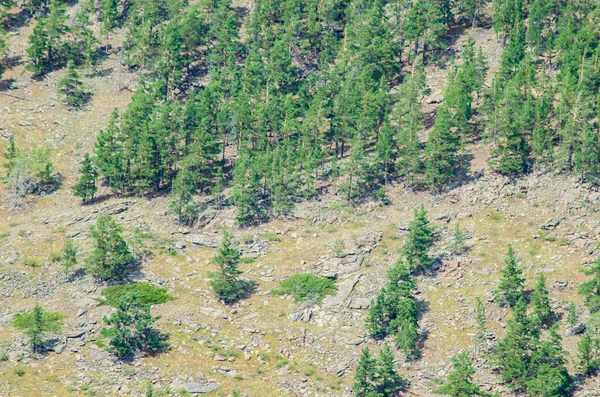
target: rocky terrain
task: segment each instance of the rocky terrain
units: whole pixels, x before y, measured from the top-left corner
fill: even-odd
[[[183,227],[168,210],[168,197],[112,197],[106,189],[92,204],[82,205],[71,191],[82,156],[91,149],[98,130],[104,127],[113,108],[125,109],[132,92],[121,87],[134,86],[137,76],[123,70],[115,53],[104,59],[95,75],[85,77],[95,96],[83,112],[68,111],[57,98],[55,86],[64,71],[53,72],[39,82],[23,69],[23,56],[30,27],[25,25],[9,32],[14,65],[5,75],[0,93],[0,151],[13,135],[19,147],[34,148],[44,144],[52,148],[52,161],[64,178],[58,191],[34,197],[24,210],[12,213],[7,206],[0,208],[0,396],[142,396],[150,383],[157,395],[228,396],[237,388],[248,396],[349,396],[356,362],[362,347],[378,345],[365,332],[364,319],[371,302],[385,282],[386,271],[397,259],[415,208],[424,203],[438,237],[432,253],[437,259],[432,273],[419,277],[423,358],[407,363],[399,353],[397,359],[402,374],[411,382],[408,395],[427,397],[451,368],[449,357],[464,349],[475,350],[475,298],[480,297],[486,305],[489,343],[503,335],[507,313],[492,302],[507,244],[513,244],[531,288],[535,274],[546,273],[554,310],[563,313],[569,302],[575,302],[582,314],[582,300],[576,289],[586,277],[582,272],[598,255],[597,236],[600,231],[600,193],[597,186],[581,183],[576,175],[536,174],[515,181],[497,175],[485,167],[487,150],[473,146],[473,179],[440,195],[412,191],[399,184],[386,187],[391,204],[367,203],[352,207],[332,188],[315,201],[298,203],[291,215],[254,228],[236,228],[233,209],[204,205],[196,223]],[[51,259],[69,237],[80,247],[80,263],[90,250],[89,228],[102,213],[112,214],[124,228],[126,237],[134,239],[136,229],[143,230],[148,251],[142,265],[130,278],[167,288],[175,300],[153,307],[153,313],[162,316],[157,325],[170,335],[170,350],[157,356],[144,356],[130,363],[122,363],[104,349],[98,335],[111,308],[98,303],[103,286],[81,270],[69,274]],[[258,284],[255,294],[230,307],[218,302],[208,285],[207,273],[215,268],[210,263],[225,230],[231,230],[245,258],[244,275]],[[47,341],[48,354],[41,359],[32,355],[25,336],[10,324],[14,316],[38,304],[65,315],[64,332]],[[312,273],[337,279],[338,293],[320,302],[295,303],[288,297],[274,297],[269,293],[287,276],[297,273]],[[494,374],[485,352],[476,351],[476,380],[487,390],[500,391],[502,396],[511,396]],[[471,32],[458,32],[454,47],[459,52],[468,33],[473,33],[491,60],[498,57],[500,45],[490,30],[476,29]],[[431,112],[447,69],[433,66],[427,71],[433,91],[425,101]],[[565,348],[573,352],[587,319],[582,315],[575,327],[561,327]],[[469,234],[464,255],[451,254],[451,235],[457,224]],[[578,385],[575,396],[600,396],[597,377]],[[0,199],[7,196],[6,186],[0,185]],[[25,370],[20,377],[15,368]]]

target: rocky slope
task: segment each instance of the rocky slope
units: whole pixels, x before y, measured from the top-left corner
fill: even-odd
[[[415,193],[399,185],[387,187],[392,202],[388,207],[369,202],[357,208],[348,206],[333,188],[318,201],[299,203],[292,216],[247,230],[234,227],[232,208],[216,209],[208,206],[197,225],[182,228],[166,210],[169,200],[165,197],[102,198],[85,207],[70,193],[78,165],[115,106],[124,109],[132,92],[116,89],[116,82],[133,87],[137,76],[124,71],[114,53],[104,60],[96,74],[85,79],[95,93],[91,104],[83,112],[70,112],[59,103],[55,86],[64,71],[53,72],[41,82],[33,79],[22,67],[29,25],[11,31],[10,39],[15,66],[6,73],[0,94],[0,151],[12,135],[20,147],[33,148],[44,144],[52,148],[52,160],[65,179],[59,190],[43,197],[35,197],[26,209],[17,213],[0,208],[0,352],[7,360],[0,361],[0,396],[143,396],[149,382],[163,395],[230,395],[236,387],[248,396],[349,396],[354,366],[363,346],[377,347],[367,336],[363,325],[369,304],[385,281],[385,272],[396,260],[415,207],[424,204],[439,236],[433,252],[439,259],[433,273],[419,278],[423,358],[408,363],[397,353],[398,366],[411,383],[409,395],[428,396],[450,369],[449,357],[462,349],[474,350],[476,329],[474,315],[476,296],[486,303],[490,343],[502,334],[507,312],[491,302],[507,244],[514,244],[531,288],[535,274],[546,273],[554,308],[561,313],[571,300],[583,307],[576,288],[585,277],[581,270],[598,256],[596,241],[600,226],[600,194],[595,186],[580,184],[575,176],[540,174],[512,182],[485,169],[485,147],[473,146],[473,179],[443,194]],[[80,246],[80,259],[90,251],[89,228],[101,212],[112,214],[132,238],[136,228],[146,232],[152,253],[131,278],[166,287],[176,299],[153,309],[163,317],[157,324],[171,335],[171,349],[161,355],[142,357],[130,364],[121,363],[103,349],[98,336],[110,308],[97,303],[103,286],[81,272],[68,275],[51,259],[69,236]],[[259,288],[252,296],[229,308],[217,301],[206,283],[211,261],[224,229],[232,230],[245,256],[256,260],[244,264],[245,275],[256,282]],[[10,325],[13,316],[39,303],[49,310],[62,312],[66,318],[64,332],[49,341],[49,352],[42,360],[31,356],[23,335]],[[320,303],[297,304],[284,297],[271,297],[269,291],[288,275],[307,272],[337,277],[338,293]],[[507,395],[482,351],[477,351],[477,381],[488,389]],[[458,52],[467,34],[473,33],[492,61],[498,57],[500,47],[489,30],[458,32],[454,47]],[[459,256],[450,254],[451,234],[458,223],[469,234],[468,252]],[[426,101],[433,111],[447,70],[437,66],[427,71],[434,92]],[[575,396],[595,396],[600,394],[597,378],[578,386]],[[574,352],[579,331],[563,328],[565,347]],[[33,258],[40,262],[38,268],[24,265]],[[6,197],[6,187],[0,184],[0,197]],[[16,367],[26,370],[23,376],[16,375]]]

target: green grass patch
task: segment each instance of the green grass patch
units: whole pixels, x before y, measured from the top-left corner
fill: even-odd
[[[261,237],[262,238],[271,242],[280,242],[281,240],[281,238],[276,234],[272,232],[266,232],[262,234]]]
[[[487,215],[491,220],[495,221],[499,221],[503,219],[504,217],[503,215],[498,212],[494,211],[495,212],[491,212],[488,214]]]
[[[38,258],[30,257],[29,257],[24,259],[23,264],[26,266],[35,267],[39,267],[41,266],[41,262]]]
[[[138,282],[133,283],[120,285],[110,286],[103,289],[101,294],[103,295],[104,299],[101,303],[115,306],[123,297],[134,294],[139,298],[142,303],[152,305],[165,303],[170,300],[176,299],[167,293],[166,289],[154,286],[148,283]]]
[[[287,278],[280,283],[280,288],[271,291],[271,294],[275,296],[286,295],[291,295],[296,302],[314,299],[318,302],[321,302],[326,295],[331,295],[337,293],[337,286],[334,280],[311,274],[297,274]]]

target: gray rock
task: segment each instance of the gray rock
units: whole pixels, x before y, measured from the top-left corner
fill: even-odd
[[[229,319],[229,315],[224,311],[225,310],[206,307],[204,308],[199,308],[200,312],[215,319]]]
[[[188,393],[193,394],[204,394],[212,392],[216,390],[220,387],[218,383],[212,382],[208,382],[206,383],[186,383],[183,387]]]
[[[349,338],[344,340],[344,343],[351,346],[358,346],[364,343],[365,339],[360,337],[355,337],[357,338]]]
[[[348,308],[353,309],[366,309],[370,308],[371,304],[371,299],[362,297],[358,297],[360,298],[356,298],[352,299],[348,305]]]
[[[193,244],[202,247],[216,248],[220,246],[222,241],[222,236],[218,235],[213,235],[204,234],[200,235],[195,235],[191,237],[188,241]]]
[[[344,376],[347,366],[344,364],[336,364],[329,368],[329,372],[339,377],[340,377]]]
[[[586,330],[586,324],[582,323],[578,323],[569,328],[568,333],[571,335],[576,335],[583,334]]]
[[[93,348],[91,349],[90,350],[90,357],[93,362],[97,363],[108,359],[112,356],[108,352],[99,348]]]
[[[554,219],[541,226],[541,229],[546,230],[553,230],[557,228],[555,227],[558,227],[561,221],[560,219]]]
[[[86,330],[84,329],[74,329],[65,333],[65,336],[70,339],[76,339],[82,337],[86,332]]]
[[[351,293],[358,282],[360,278],[360,275],[357,276],[343,281],[338,284],[338,290],[335,296],[330,296],[326,297],[323,301],[322,307],[328,309],[337,306],[342,305]]]

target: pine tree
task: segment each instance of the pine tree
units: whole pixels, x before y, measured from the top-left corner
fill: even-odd
[[[104,317],[104,322],[111,327],[102,329],[102,335],[110,338],[110,349],[118,357],[122,359],[131,359],[139,351],[151,353],[156,353],[168,347],[167,340],[170,335],[162,333],[152,325],[161,318],[159,316],[153,317],[150,312],[150,305],[143,304],[137,295],[133,294],[131,295],[126,295],[116,304],[116,311],[112,313],[110,317]]]
[[[461,148],[460,135],[453,125],[452,116],[446,106],[443,104],[437,108],[437,113],[433,130],[430,134],[425,149],[425,163],[427,182],[429,186],[436,189],[440,189],[453,179],[458,176],[461,169],[461,160],[459,153]]]
[[[597,332],[597,319],[594,319],[588,326],[585,333],[578,342],[576,360],[575,364],[578,371],[579,372],[585,375],[591,375],[596,373],[600,368],[600,339]]]
[[[404,381],[401,375],[395,369],[393,352],[389,345],[385,344],[380,350],[378,359],[372,356],[368,348],[363,348],[355,373],[355,381],[352,386],[353,391],[357,397],[390,397],[397,396],[399,392],[404,389]]]
[[[566,365],[565,353],[562,347],[562,339],[557,331],[559,325],[557,324],[550,328],[548,338],[539,345],[536,352],[532,355],[531,366],[535,372],[535,376],[526,383],[527,393],[532,396],[549,397],[568,396],[574,385],[574,380],[567,370]]]
[[[76,265],[77,265],[77,257],[78,249],[73,242],[73,241],[70,237],[65,243],[63,250],[62,260],[62,264],[65,268],[66,271],[68,271]]]
[[[419,209],[415,209],[414,218],[409,225],[409,232],[403,246],[403,252],[407,262],[413,272],[417,272],[426,270],[432,265],[433,261],[428,252],[435,241],[433,228],[429,224],[426,212],[423,205]]]
[[[89,100],[90,94],[85,88],[84,82],[82,82],[73,62],[69,60],[68,64],[66,74],[58,83],[58,92],[64,97],[63,102],[67,107],[78,109],[85,105],[88,100]]]
[[[371,354],[368,348],[366,346],[361,353],[355,373],[355,381],[352,386],[352,389],[357,397],[368,397],[377,396],[375,381],[376,373],[376,359]]]
[[[23,313],[15,315],[13,322],[14,326],[22,331],[30,338],[30,342],[34,353],[41,351],[42,348],[45,341],[44,337],[46,333],[51,332],[55,333],[60,332],[63,321],[63,316],[59,313],[46,311],[37,303],[33,310]]]
[[[93,199],[96,192],[97,192],[96,181],[98,174],[90,156],[89,157],[89,153],[86,153],[84,160],[80,169],[79,168],[80,177],[78,181],[72,188],[74,196],[81,197],[84,203],[89,199]]]
[[[131,253],[127,244],[121,234],[123,230],[121,226],[109,215],[104,214],[99,216],[95,226],[90,227],[92,239],[95,239],[95,248],[86,260],[88,271],[97,278],[108,281],[116,281],[123,280],[126,276],[130,265],[135,262],[135,258]]]
[[[240,259],[241,255],[240,251],[233,247],[232,235],[225,231],[222,244],[212,262],[218,266],[219,270],[210,274],[211,280],[210,284],[217,295],[225,304],[232,304],[245,296],[250,289],[249,282],[240,279],[240,275],[243,273],[239,266]]]
[[[585,305],[587,306],[591,313],[596,313],[600,311],[600,257],[596,259],[596,260],[591,268],[584,271],[585,275],[592,276],[594,277],[590,280],[582,283],[579,288],[579,293],[585,296]]]
[[[533,321],[526,313],[526,303],[522,297],[515,303],[513,312],[507,323],[507,331],[505,336],[496,344],[494,359],[500,371],[502,377],[514,390],[523,390],[525,386],[532,378],[535,370],[532,366],[532,357],[537,347],[539,335],[539,330],[536,325],[537,321]]]
[[[511,244],[509,245],[507,254],[504,260],[506,267],[501,270],[502,278],[495,293],[497,303],[501,306],[507,305],[513,307],[523,296],[523,284],[525,279],[521,277],[522,271],[517,264],[514,251]]]
[[[50,2],[47,15],[39,17],[38,21],[32,33],[29,37],[29,47],[27,51],[30,61],[28,68],[33,72],[39,75],[45,74],[55,67],[64,56],[63,52],[64,48],[62,41],[64,34],[68,29],[65,24],[66,17],[63,4],[55,0]]]
[[[381,339],[388,335],[394,335],[397,346],[404,351],[408,359],[415,359],[419,357],[420,353],[417,347],[417,341],[419,337],[418,324],[419,312],[412,291],[417,289],[416,281],[411,275],[410,267],[401,259],[395,266],[388,271],[389,282],[384,286],[370,308],[366,323],[367,329],[373,338]]]
[[[472,359],[466,351],[462,351],[461,353],[452,357],[453,372],[448,375],[445,384],[435,390],[435,394],[440,394],[451,397],[492,396],[492,394],[484,391],[478,386],[473,383],[473,376],[475,372],[473,365]]]
[[[556,316],[551,307],[550,304],[549,292],[546,286],[546,277],[541,273],[536,282],[535,288],[531,296],[531,305],[533,309],[533,316],[539,320],[540,324],[548,326]]]
[[[394,354],[391,348],[387,343],[380,349],[379,354],[377,374],[378,381],[377,382],[376,389],[381,397],[388,397],[397,396],[400,391],[404,390],[404,379],[396,370],[394,364]]]

